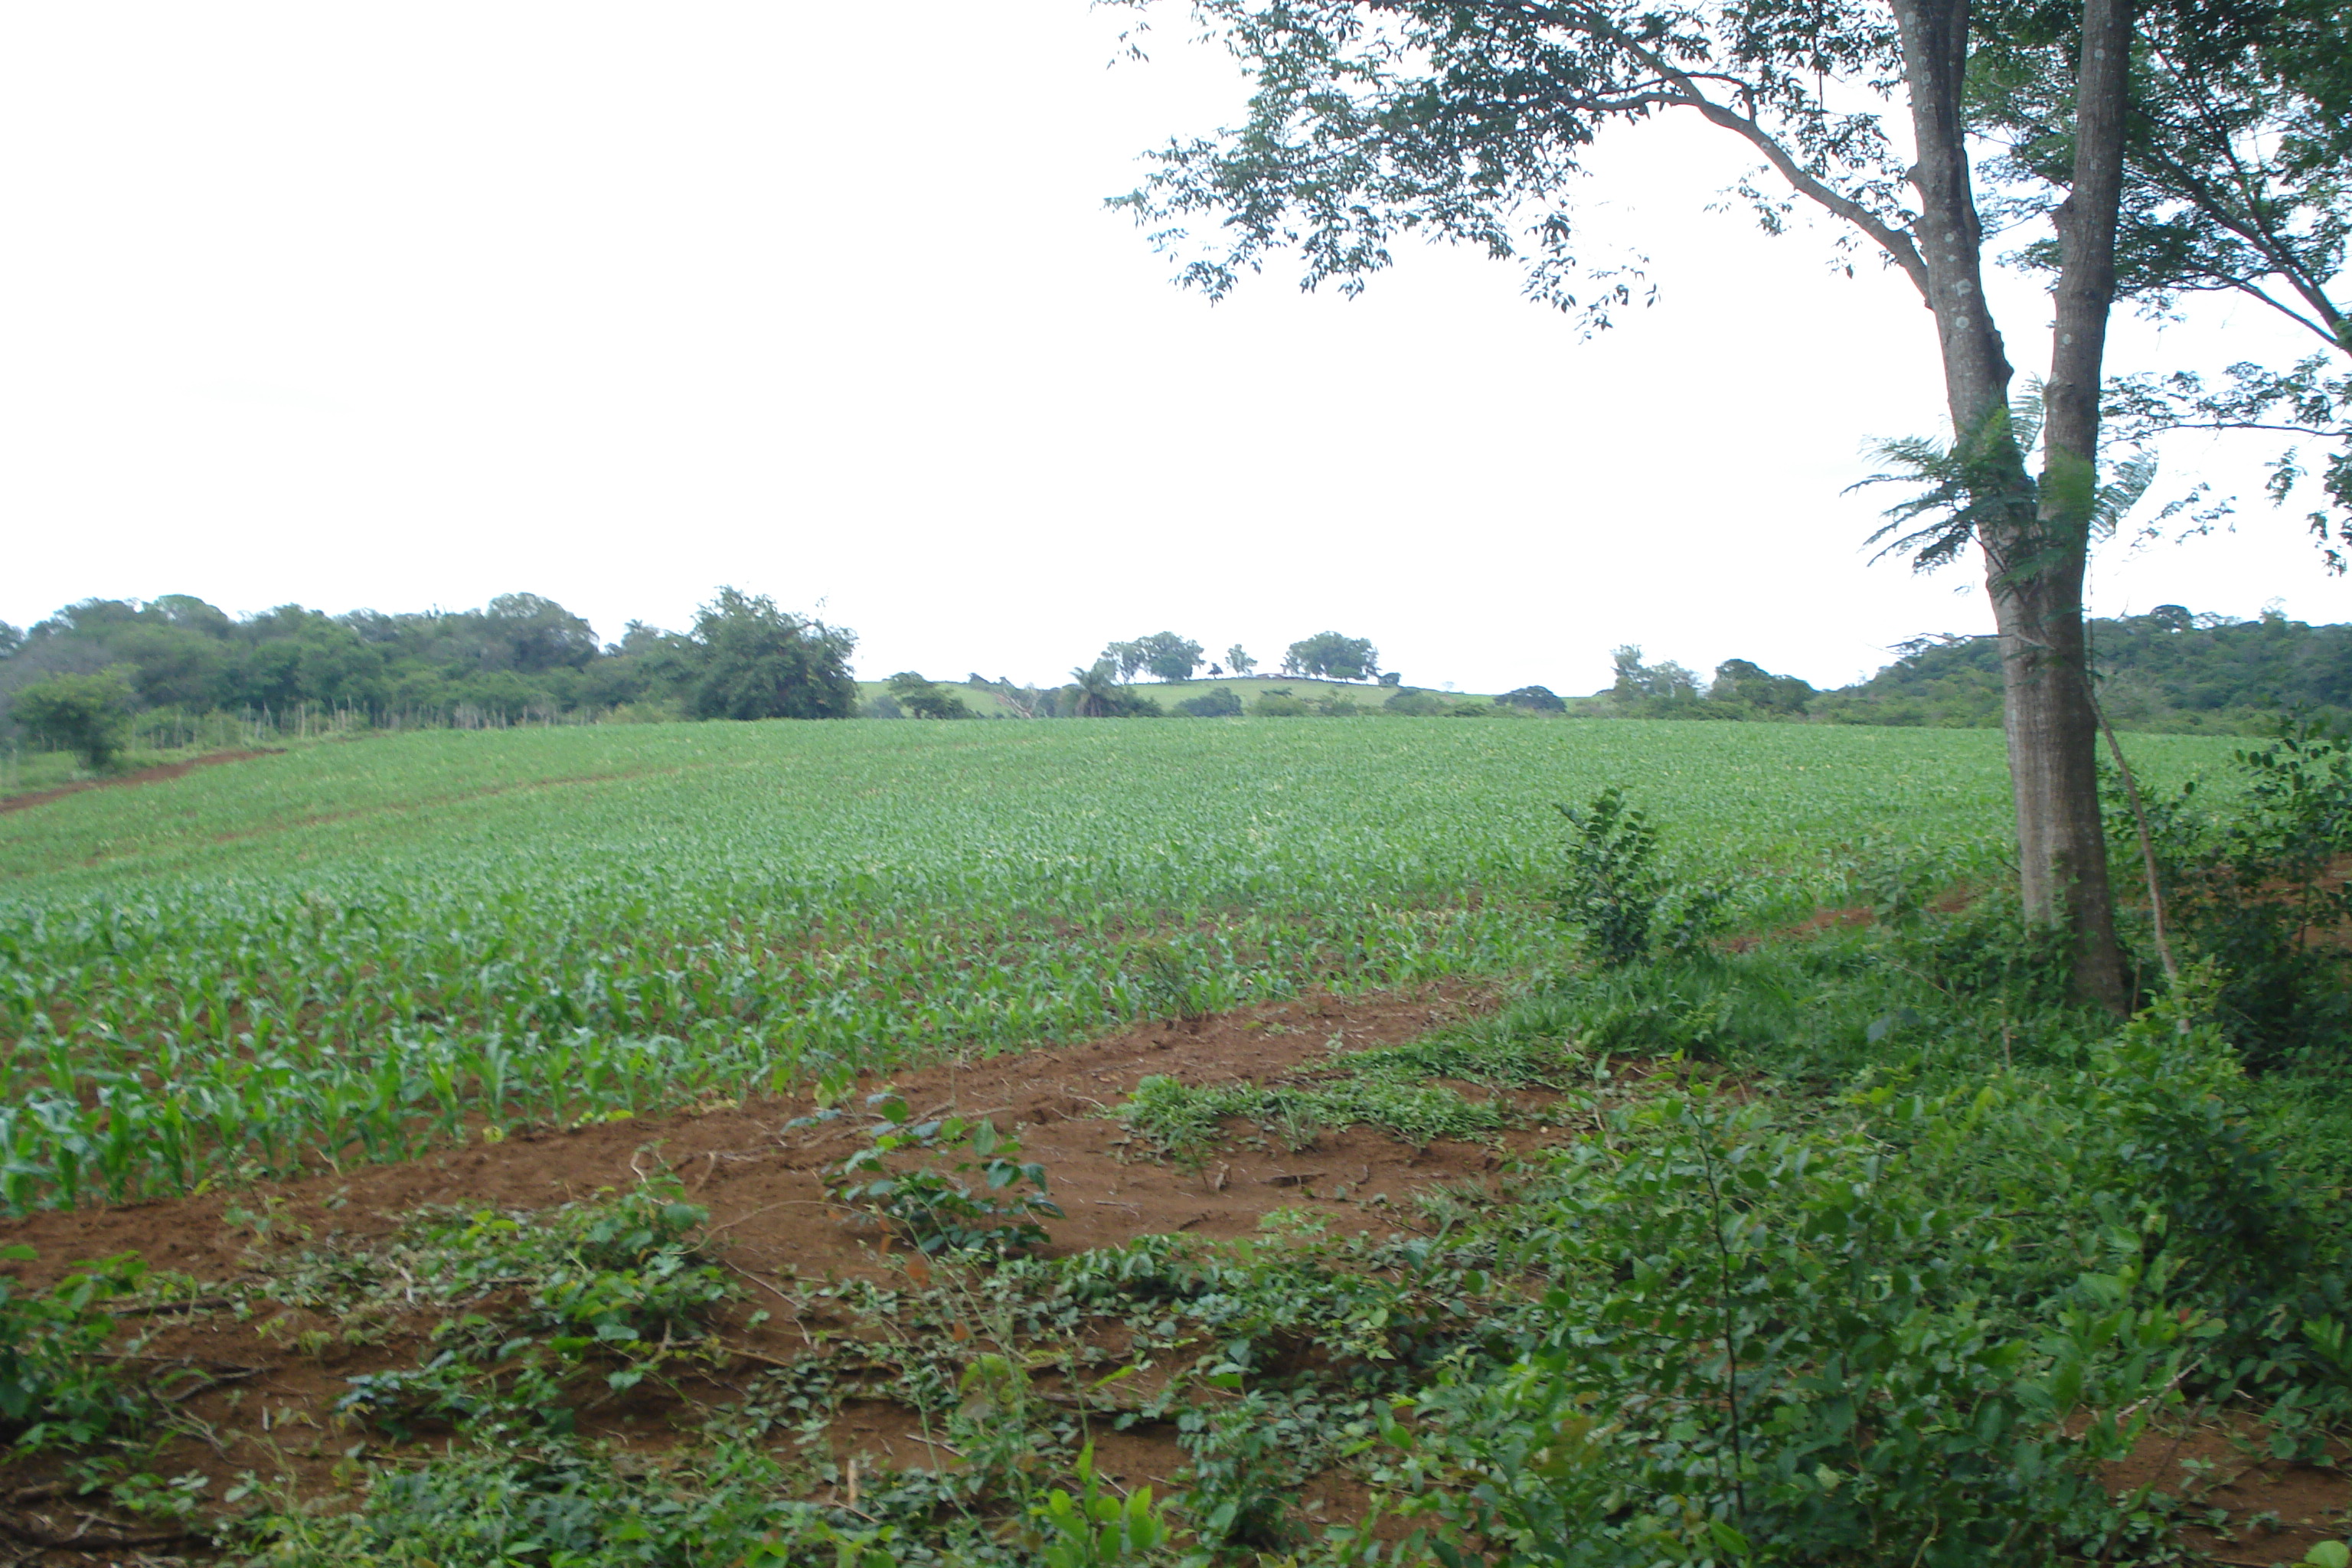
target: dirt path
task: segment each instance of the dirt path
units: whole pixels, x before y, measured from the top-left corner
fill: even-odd
[[[0,813],[26,809],[84,791],[154,783],[180,777],[197,768],[278,754],[281,749],[267,748],[220,752],[184,761],[152,766],[106,778],[84,780],[49,789],[0,798]]]

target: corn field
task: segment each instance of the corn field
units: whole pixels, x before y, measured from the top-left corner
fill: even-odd
[[[1844,901],[1890,857],[1955,876],[1997,873],[2007,785],[1997,732],[1621,722],[1360,724],[1308,722],[1030,724],[729,723],[384,734],[208,769],[157,785],[92,791],[0,818],[0,1201],[11,1209],[184,1193],[202,1184],[390,1160],[530,1124],[563,1125],[772,1092],[864,1068],[1087,1036],[1150,1012],[1172,963],[1199,1002],[1221,1010],[1320,982],[1343,988],[1531,971],[1560,961],[1560,931],[1544,906],[1562,827],[1554,805],[1623,783],[1690,874],[1737,878],[1741,921],[1759,926]],[[2229,742],[2169,736],[2134,742],[2153,780],[2219,763]]]

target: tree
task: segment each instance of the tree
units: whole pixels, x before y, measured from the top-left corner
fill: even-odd
[[[26,635],[21,628],[4,621],[0,621],[0,658],[5,658],[12,655],[24,646]]]
[[[2352,236],[2352,183],[2344,178],[2352,130],[2352,12],[2328,0],[2229,0],[2226,5],[2149,5],[2141,9],[2116,246],[2116,289],[2158,316],[2173,313],[2182,294],[2221,293],[2254,301],[2304,330],[2323,350],[2284,368],[2240,362],[2215,382],[2194,371],[2120,378],[2111,391],[2111,412],[2134,438],[2180,428],[2264,431],[2328,443],[2318,474],[2323,502],[2306,518],[2332,569],[2342,573],[2352,537],[2352,313],[2330,290],[2343,273]],[[1995,170],[2023,192],[2026,211],[2048,208],[2073,151],[2068,33],[2042,23],[2004,29],[2004,48],[1971,75],[1972,100],[2007,147]],[[2273,462],[2272,497],[2283,502],[2307,471],[2299,447],[2289,446]],[[2047,238],[2026,247],[2019,259],[2047,271],[2063,263]],[[2205,524],[2229,510],[2227,497],[2198,515]],[[2200,499],[2202,485],[2176,506]]]
[[[1202,661],[1203,648],[1199,643],[1181,637],[1171,631],[1164,631],[1139,640],[1137,646],[1144,655],[1141,666],[1165,683],[1189,680]]]
[[[1224,656],[1225,664],[1236,677],[1247,677],[1256,668],[1255,661],[1248,656],[1243,646],[1237,642],[1230,646]]]
[[[1712,701],[1738,703],[1790,718],[1803,713],[1816,691],[1809,683],[1797,677],[1772,674],[1753,662],[1743,658],[1731,658],[1717,665],[1707,695]]]
[[[887,678],[886,685],[897,703],[920,719],[943,720],[966,720],[975,717],[971,709],[957,696],[941,689],[918,672],[909,670],[898,672]]]
[[[1638,708],[1693,701],[1699,696],[1695,673],[1671,659],[1654,666],[1643,662],[1643,649],[1638,645],[1623,645],[1612,650],[1613,680],[1610,694],[1619,704]]]
[[[1537,712],[1566,712],[1566,701],[1547,687],[1540,685],[1528,685],[1502,694],[1495,699],[1496,705],[1520,707]]]
[[[1149,717],[1160,715],[1162,710],[1150,700],[1130,690],[1119,679],[1117,667],[1108,657],[1088,667],[1072,670],[1073,684],[1065,689],[1065,704],[1073,716],[1083,718]]]
[[[100,771],[113,764],[127,741],[135,700],[127,671],[120,667],[92,674],[58,674],[28,684],[16,690],[9,710],[15,722],[40,742],[77,752],[90,770]]]
[[[1110,665],[1117,682],[1123,684],[1131,682],[1135,675],[1146,663],[1147,654],[1141,641],[1113,641],[1106,646],[1097,661]]]
[[[1769,227],[1801,200],[1837,218],[1906,279],[1934,314],[1953,439],[1948,473],[1907,516],[1935,524],[1908,535],[1928,564],[1980,545],[2001,645],[2021,900],[2029,920],[2067,931],[2077,993],[2118,1008],[2126,998],[2098,804],[2095,721],[2082,637],[2082,588],[2098,501],[2099,418],[2106,325],[2114,295],[2133,44],[2130,0],[2049,0],[2035,11],[1972,13],[1969,0],[1906,0],[1892,13],[1834,0],[1194,0],[1192,12],[1238,59],[1254,89],[1244,122],[1213,137],[1171,142],[1143,187],[1118,200],[1184,255],[1179,277],[1217,298],[1286,248],[1304,257],[1303,283],[1360,289],[1408,233],[1463,242],[1526,264],[1529,293],[1600,325],[1634,297],[1634,277],[1581,267],[1570,192],[1599,132],[1681,110],[1738,138],[1768,165],[1780,191],[1748,187]],[[2011,366],[1982,289],[1986,227],[1970,157],[1970,67],[2030,21],[2076,41],[2067,62],[2067,155],[2029,171],[2064,189],[2050,208],[2059,263],[2038,458],[2011,418]],[[1213,217],[1214,237],[1195,247],[1184,225]]]
[[[1286,654],[1285,671],[1300,675],[1351,681],[1366,679],[1378,668],[1377,650],[1368,639],[1349,637],[1335,631],[1325,631],[1290,645]]]
[[[780,610],[768,595],[746,595],[731,586],[721,586],[714,601],[699,607],[688,654],[694,676],[688,700],[690,712],[698,719],[845,718],[855,714],[858,693],[846,664],[857,640],[854,632]]]

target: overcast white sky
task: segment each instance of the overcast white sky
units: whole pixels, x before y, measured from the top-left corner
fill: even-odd
[[[1744,216],[1702,210],[1744,167],[1717,132],[1655,128],[1611,150],[1587,226],[1649,254],[1662,302],[1594,342],[1518,296],[1515,272],[1464,253],[1415,253],[1354,303],[1271,275],[1220,307],[1171,287],[1168,265],[1100,198],[1135,184],[1142,148],[1229,118],[1238,96],[1229,65],[1170,47],[1150,66],[1107,68],[1116,21],[1072,0],[834,6],[776,4],[212,3],[0,9],[0,618],[24,625],[76,598],[192,593],[241,613],[291,600],[331,610],[470,605],[513,589],[557,597],[614,637],[632,616],[676,627],[723,582],[856,628],[861,671],[1055,678],[1106,642],[1166,627],[1260,655],[1326,626],[1372,638],[1411,682],[1592,689],[1622,641],[1702,668],[1738,655],[1830,685],[1875,668],[1901,637],[1990,626],[1970,572],[1921,579],[1860,549],[1880,500],[1839,492],[1867,470],[1866,437],[1934,431],[1941,408],[1928,317],[1895,274],[1831,272],[1824,230],[1766,238]],[[2234,534],[2099,563],[2094,608],[2112,615],[2166,602],[2249,616],[2273,598],[2302,619],[2347,619],[2352,591],[2324,574],[2297,524],[2250,501]],[[2124,329],[2117,368],[2210,364],[2294,343],[2252,308],[2214,308],[2190,330]],[[2044,300],[2019,284],[2003,300],[2014,360],[2043,361]],[[2200,443],[2173,466],[2251,484],[2248,460]]]

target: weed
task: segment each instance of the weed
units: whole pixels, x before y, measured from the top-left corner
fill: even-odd
[[[1319,1130],[1368,1125],[1420,1147],[1440,1138],[1469,1140],[1490,1136],[1507,1123],[1505,1110],[1491,1103],[1474,1102],[1444,1087],[1377,1079],[1343,1080],[1328,1086],[1298,1087],[1234,1083],[1192,1087],[1162,1075],[1144,1078],[1116,1113],[1124,1125],[1169,1153],[1197,1152],[1214,1144],[1225,1119],[1249,1120],[1295,1151],[1310,1145]]]
[[[1719,929],[1730,889],[1709,884],[1676,889],[1658,864],[1659,837],[1642,811],[1628,805],[1623,787],[1611,784],[1584,806],[1558,805],[1571,826],[1565,876],[1553,900],[1561,919],[1579,929],[1586,951],[1605,968],[1630,964],[1659,952],[1676,952],[1690,950]]]
[[[985,1119],[974,1122],[960,1118],[917,1122],[904,1100],[878,1094],[870,1102],[882,1118],[868,1144],[826,1170],[826,1190],[839,1203],[877,1212],[925,1254],[983,1252],[1000,1256],[1026,1249],[1047,1239],[1040,1216],[1062,1217],[1064,1211],[1049,1198],[1044,1166],[1018,1161],[1020,1142]],[[910,1163],[904,1156],[940,1152],[951,1155],[950,1173]],[[979,1189],[958,1178],[968,1173],[980,1177]]]

